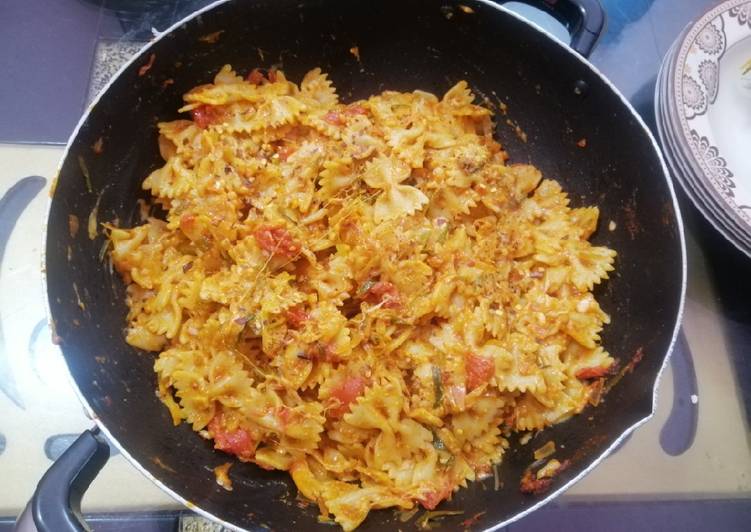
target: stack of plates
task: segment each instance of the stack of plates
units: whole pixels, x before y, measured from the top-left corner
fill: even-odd
[[[721,4],[687,27],[677,39],[663,61],[656,83],[655,108],[657,125],[665,156],[672,174],[698,209],[720,233],[746,254],[751,256],[751,0],[731,0]]]

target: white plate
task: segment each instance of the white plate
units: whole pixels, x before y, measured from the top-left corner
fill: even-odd
[[[663,145],[663,150],[670,161],[670,166],[675,180],[679,182],[689,198],[706,219],[728,240],[747,255],[751,256],[751,237],[729,212],[727,205],[703,177],[698,165],[692,159],[690,147],[681,144],[680,125],[670,91],[670,75],[675,63],[675,52],[688,28],[678,38],[666,55],[660,68],[656,82],[655,97],[655,109],[658,132]]]
[[[741,80],[741,65],[751,57],[751,0],[731,0],[721,4],[706,14],[693,25],[684,37],[676,54],[674,71],[670,76],[670,87],[680,128],[675,131],[681,138],[678,144],[689,147],[692,161],[701,171],[694,174],[709,184],[714,197],[720,199],[740,230],[751,237],[751,95]]]
[[[746,239],[743,234],[732,227],[732,219],[727,216],[722,207],[711,200],[704,191],[697,189],[697,183],[691,179],[692,172],[689,167],[676,152],[669,119],[666,115],[668,103],[666,97],[667,77],[665,73],[671,58],[671,52],[668,52],[658,74],[655,93],[655,115],[658,133],[663,146],[663,152],[667,163],[674,180],[678,181],[686,194],[700,212],[718,232],[742,252],[751,257],[751,239]]]

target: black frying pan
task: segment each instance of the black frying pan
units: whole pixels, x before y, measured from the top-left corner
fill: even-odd
[[[344,100],[363,98],[386,89],[443,92],[463,78],[479,93],[494,101],[496,95],[508,105],[509,115],[528,135],[524,143],[499,116],[497,134],[515,162],[533,162],[546,176],[560,180],[575,205],[599,205],[603,225],[593,239],[619,251],[615,274],[595,294],[614,322],[603,332],[603,345],[625,364],[639,353],[644,358],[608,395],[603,405],[538,434],[527,446],[513,445],[500,468],[502,488],[496,492],[493,478],[471,484],[441,508],[465,510],[464,516],[443,520],[444,529],[456,529],[460,521],[483,511],[476,528],[496,528],[530,512],[582,476],[653,412],[655,385],[674,339],[681,312],[685,281],[685,257],[681,221],[672,189],[656,143],[638,116],[611,84],[575,51],[488,0],[456,0],[258,0],[221,3],[186,20],[153,42],[117,76],[85,117],[70,140],[52,199],[47,236],[46,265],[50,312],[64,355],[82,400],[104,434],[132,463],[173,496],[210,517],[237,528],[330,529],[318,523],[315,505],[302,510],[295,502],[295,487],[286,473],[264,471],[251,464],[237,462],[231,471],[235,491],[228,492],[217,486],[212,468],[229,459],[183,424],[174,428],[167,410],[156,398],[152,356],[126,345],[123,336],[126,312],[123,284],[100,260],[104,236],[88,239],[85,222],[98,202],[98,221],[118,220],[124,227],[138,222],[136,199],[143,196],[139,183],[161,162],[157,146],[157,121],[176,118],[182,94],[197,84],[209,82],[222,64],[230,63],[240,71],[278,65],[294,81],[316,65],[329,73]],[[76,512],[81,493],[107,457],[101,435],[85,433],[47,474],[30,508],[38,528],[57,531],[81,528]],[[548,0],[534,2],[568,24],[576,51],[587,56],[604,25],[598,0]],[[551,492],[535,495],[521,494],[518,483],[536,448],[552,438],[558,444],[560,459],[570,459],[572,465],[557,478]],[[361,527],[363,531],[413,527],[397,521],[393,511],[374,511]],[[72,238],[67,222],[70,214],[80,218],[83,228]],[[216,43],[202,42],[201,37],[222,30]],[[138,75],[153,53],[155,59],[148,73]],[[101,155],[91,149],[100,137],[104,145]],[[361,62],[348,50],[357,45]],[[606,227],[611,219],[617,226],[613,232]],[[584,137],[586,148],[576,145]]]

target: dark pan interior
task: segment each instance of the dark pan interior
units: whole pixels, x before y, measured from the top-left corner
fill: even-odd
[[[212,468],[228,460],[228,456],[214,451],[185,424],[173,428],[168,412],[155,397],[154,356],[131,348],[123,340],[126,311],[121,281],[104,267],[99,257],[105,238],[88,239],[85,223],[98,200],[98,221],[118,220],[122,226],[134,223],[141,180],[161,163],[157,147],[157,121],[177,118],[183,92],[210,79],[227,62],[243,73],[254,67],[279,66],[295,82],[317,65],[330,74],[345,102],[387,89],[442,92],[464,78],[479,94],[508,104],[508,117],[499,116],[497,134],[515,162],[532,162],[569,190],[573,206],[596,204],[601,209],[601,226],[593,240],[618,250],[617,272],[596,294],[613,321],[603,334],[604,346],[624,363],[641,348],[644,360],[610,392],[603,405],[535,436],[529,445],[512,447],[499,470],[503,487],[495,492],[492,477],[460,491],[442,509],[464,509],[464,516],[444,520],[445,529],[455,529],[461,520],[484,511],[477,527],[487,527],[511,518],[545,497],[520,494],[519,478],[532,459],[532,451],[552,438],[559,445],[558,459],[571,458],[574,464],[555,481],[559,486],[583,470],[629,427],[651,413],[653,385],[668,349],[677,317],[683,279],[679,223],[655,146],[617,95],[590,68],[543,34],[506,13],[479,2],[460,0],[475,11],[467,14],[451,1],[367,0],[260,0],[222,4],[185,24],[158,42],[123,72],[94,107],[72,143],[59,175],[50,214],[46,252],[49,302],[65,358],[82,393],[110,433],[140,464],[174,492],[225,521],[250,529],[264,523],[274,529],[329,529],[316,521],[316,507],[299,508],[295,488],[286,475],[238,463],[230,471],[235,491],[227,492],[216,484]],[[395,520],[394,511],[374,511],[361,529],[411,528]],[[67,224],[71,213],[81,219],[81,231],[72,239]],[[517,123],[528,136],[525,144],[505,122],[507,118]],[[153,67],[141,77],[137,72],[154,53]],[[201,42],[200,37],[222,30],[216,43]],[[104,151],[97,155],[91,147],[101,137]],[[90,174],[91,192],[82,171],[81,159]],[[357,45],[361,62],[349,51]],[[611,219],[617,224],[614,232],[606,229]],[[576,146],[585,137],[586,148]]]

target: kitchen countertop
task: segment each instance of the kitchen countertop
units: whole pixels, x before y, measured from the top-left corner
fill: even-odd
[[[199,0],[8,0],[0,5],[0,62],[4,78],[0,88],[0,361],[0,468],[7,489],[0,491],[0,531],[5,529],[29,498],[39,477],[80,431],[91,427],[70,385],[59,349],[52,345],[46,323],[41,272],[42,231],[50,181],[55,174],[64,143],[89,100],[124,60],[152,37],[152,29],[161,30],[189,12],[210,2]],[[742,530],[751,522],[751,449],[748,442],[751,392],[751,284],[745,280],[751,270],[751,261],[729,244],[705,221],[677,187],[686,227],[689,278],[683,328],[659,391],[658,409],[654,419],[636,431],[621,448],[555,502],[508,528],[517,531],[548,529],[553,519],[560,529],[630,530],[637,521],[641,529]],[[590,59],[616,84],[654,130],[653,95],[656,74],[663,56],[681,29],[716,2],[701,0],[601,0],[609,15],[608,30]],[[177,521],[191,516],[119,456],[111,458],[84,498],[84,510],[96,516],[99,530],[119,530],[125,516],[141,530],[173,530]],[[519,10],[564,37],[563,28],[521,6]]]

